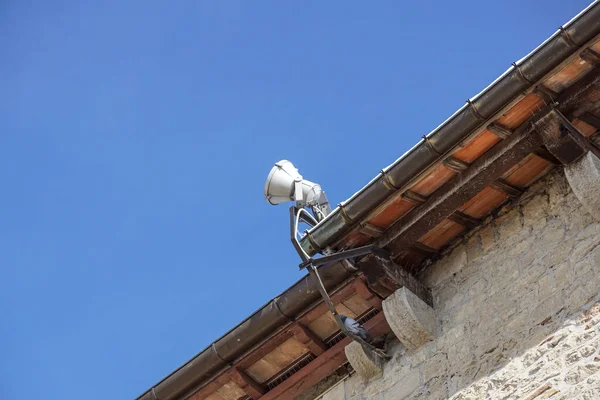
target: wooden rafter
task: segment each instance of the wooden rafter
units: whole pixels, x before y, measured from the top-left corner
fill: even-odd
[[[346,358],[344,348],[350,343],[350,339],[344,338],[299,371],[261,397],[261,400],[292,400],[330,374],[346,362]],[[365,328],[375,337],[383,334],[389,332],[389,327],[384,317],[383,313],[379,313],[364,324]]]
[[[487,186],[494,185],[498,187],[509,194],[518,195],[520,189],[501,181],[497,181],[503,174],[516,165],[524,158],[544,144],[553,155],[558,158],[549,147],[560,147],[559,138],[548,138],[542,142],[541,135],[535,131],[538,122],[554,109],[554,105],[550,105],[527,121],[471,164],[469,168],[458,174],[439,188],[423,202],[404,215],[387,229],[385,234],[374,241],[374,245],[381,248],[389,246],[394,258],[409,249],[424,235],[445,219],[449,217],[461,206]],[[598,95],[595,89],[599,79],[598,74],[593,74],[562,93],[557,106],[567,108],[582,102],[581,98],[588,99],[596,99]]]
[[[525,190],[525,188],[515,186],[509,183],[503,179],[499,178],[490,184],[490,188],[491,187],[504,193],[510,197],[517,197],[523,194]]]
[[[297,322],[293,324],[292,330],[297,339],[307,347],[312,354],[318,356],[324,353],[327,349],[327,345],[313,332],[305,326]]]
[[[240,387],[251,397],[256,400],[266,393],[266,389],[264,385],[260,384],[253,379],[248,375],[241,369],[237,367],[232,367],[230,376],[235,383]]]
[[[528,125],[496,145],[484,155],[471,164],[469,168],[443,185],[420,206],[414,208],[393,224],[382,237],[375,242],[377,246],[382,248],[393,243],[392,250],[396,254],[411,247],[421,237],[455,212],[459,207],[497,179],[535,149],[541,145],[541,141],[538,135],[532,134],[532,129]]]
[[[405,287],[415,294],[425,302],[433,307],[433,300],[430,290],[421,282],[402,267],[391,260],[375,255],[370,255],[361,260],[358,265],[361,271],[364,273],[368,280],[369,287],[381,296],[386,297],[401,287]]]
[[[286,326],[272,337],[237,361],[229,368],[218,375],[214,379],[191,396],[189,400],[202,400],[225,384],[231,381],[241,388],[253,399],[271,398],[270,393],[264,385],[256,381],[244,371],[248,368],[267,355],[293,336],[302,343],[317,358],[291,377],[293,377],[307,368],[316,369],[317,364],[326,367],[335,365],[334,369],[346,362],[344,351],[337,351],[334,355],[323,341],[313,332],[308,328],[308,324],[328,311],[327,306],[321,302],[296,320]],[[363,277],[357,276],[331,295],[333,302],[338,305],[353,295],[357,294],[373,308],[381,310],[381,300],[366,285]],[[323,367],[312,373],[311,380],[317,379],[315,383],[323,377]],[[372,320],[377,321],[376,317],[367,322],[367,326],[375,324]],[[374,335],[378,335],[385,332],[374,331]],[[325,354],[325,359],[320,358]],[[289,381],[290,377],[282,385]]]
[[[541,136],[543,141],[551,154],[558,159],[561,163],[566,165],[571,163],[582,157],[588,150],[587,140],[567,118],[563,116],[560,111],[552,109],[547,112],[536,124],[536,129]]]

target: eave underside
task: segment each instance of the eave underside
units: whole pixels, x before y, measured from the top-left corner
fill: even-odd
[[[600,55],[600,42],[596,39],[568,59],[525,93],[515,99],[493,118],[483,121],[480,128],[420,175],[408,188],[395,192],[335,243],[332,249],[348,249],[371,243],[379,244],[390,251],[395,262],[416,275],[449,244],[472,229],[502,205],[521,194],[532,184],[561,162],[536,132],[535,123],[554,108],[567,118],[589,145],[590,151],[600,152]],[[261,344],[231,364],[229,368],[212,379],[189,398],[194,400],[293,399],[347,362],[343,349],[349,340],[341,335],[332,316],[322,302],[299,315]],[[376,334],[388,334],[389,328],[381,311],[381,301],[394,289],[368,279],[360,271],[339,287],[332,297],[340,312],[362,320]]]

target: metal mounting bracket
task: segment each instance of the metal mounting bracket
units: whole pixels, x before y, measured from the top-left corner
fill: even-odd
[[[309,274],[316,284],[320,294],[332,314],[338,326],[343,333],[352,340],[358,342],[367,354],[378,356],[385,360],[392,358],[384,351],[366,342],[360,337],[353,334],[346,329],[322,281],[318,272],[319,266],[338,261],[346,260],[364,255],[375,253],[386,257],[390,254],[383,249],[370,245],[365,246],[324,256],[319,258],[314,259],[308,256],[301,246],[297,236],[299,222],[304,222],[314,227],[317,223],[316,219],[304,209],[293,206],[290,209],[290,226],[291,240],[295,248],[303,262],[300,265],[300,269],[307,268]]]
[[[367,245],[357,248],[343,251],[321,257],[317,258],[310,258],[302,262],[299,266],[300,270],[312,265],[316,267],[334,262],[362,256],[370,254],[376,254],[386,258],[390,257],[390,253],[386,250],[372,245]]]

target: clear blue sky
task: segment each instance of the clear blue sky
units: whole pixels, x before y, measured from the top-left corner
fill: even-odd
[[[285,158],[292,160],[306,178],[321,183],[334,205],[350,196],[460,106],[587,5],[590,1],[536,0],[437,2],[365,2],[109,1],[4,1],[0,6],[0,178],[2,186],[0,205],[0,398],[8,400],[55,399],[133,399],[299,278],[298,259],[288,240],[287,207],[270,207],[263,199],[263,184],[273,162]]]

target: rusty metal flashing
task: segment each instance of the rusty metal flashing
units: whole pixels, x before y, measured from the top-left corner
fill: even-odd
[[[188,361],[140,395],[136,400],[167,400],[186,399],[225,370],[233,363],[261,344],[287,324],[291,315],[302,315],[316,304],[319,298],[317,291],[307,275],[301,279],[277,297],[273,299]],[[477,112],[492,117],[531,86],[523,82],[523,78],[531,82],[536,82],[574,53],[577,47],[581,46],[600,33],[600,4],[596,1],[531,53],[514,68],[510,69],[491,85],[470,101]],[[394,192],[402,189],[422,171],[439,161],[440,156],[447,153],[483,124],[466,103],[452,116],[372,181],[344,203],[344,208],[350,220],[358,222]],[[330,215],[309,231],[302,240],[302,245],[309,254],[313,255],[327,247],[350,229],[352,224],[347,224],[338,207]],[[321,266],[327,289],[338,287],[353,274],[342,262]],[[430,144],[435,141],[435,148]]]

